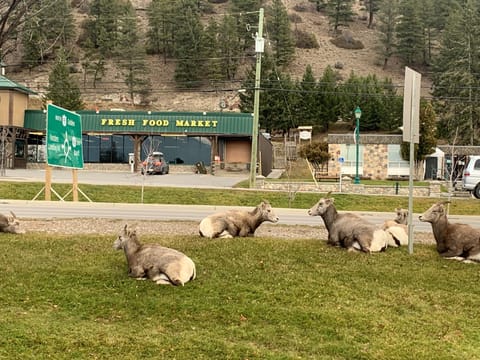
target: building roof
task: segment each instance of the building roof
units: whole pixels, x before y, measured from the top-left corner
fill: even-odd
[[[25,86],[24,86],[6,78],[6,77],[0,75],[0,89],[15,90],[26,94],[30,94],[34,95],[37,94],[37,93],[30,89]]]
[[[83,133],[143,134],[147,135],[162,134],[189,135],[193,136],[206,135],[251,136],[252,132],[253,116],[249,113],[236,113],[222,112],[218,113],[196,112],[169,112],[135,111],[101,111],[81,110],[76,112],[81,118]],[[46,131],[48,113],[39,110],[25,110],[24,127],[34,131]]]

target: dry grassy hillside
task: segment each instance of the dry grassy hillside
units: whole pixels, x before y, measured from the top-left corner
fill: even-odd
[[[358,50],[349,50],[338,48],[330,42],[332,35],[329,30],[328,19],[322,14],[315,11],[315,5],[307,0],[283,0],[289,13],[295,13],[301,20],[294,25],[299,29],[315,34],[320,46],[318,49],[296,49],[296,55],[290,67],[289,71],[294,79],[302,76],[307,65],[311,65],[316,77],[320,77],[327,65],[334,66],[337,62],[341,62],[343,66],[339,71],[345,79],[352,71],[360,75],[376,74],[380,78],[390,77],[397,84],[403,84],[403,68],[395,59],[391,60],[387,69],[383,69],[378,63],[374,50],[376,39],[375,29],[368,29],[366,21],[362,20],[365,16],[357,2],[356,9],[358,16],[346,31],[350,32],[355,40],[360,40],[364,45],[364,49]],[[223,98],[232,105],[236,101],[234,92],[207,92],[203,91],[177,92],[173,80],[174,62],[163,63],[158,57],[150,56],[149,61],[151,72],[151,80],[154,90],[148,109],[162,111],[220,111],[219,103]],[[118,108],[134,108],[128,98],[121,74],[112,61],[107,68],[107,72],[101,84],[93,91],[87,82],[87,89],[82,89],[88,108],[93,109],[97,107],[101,109]],[[31,72],[18,68],[13,72],[7,72],[7,77],[26,85],[36,91],[42,93],[48,81],[48,65],[35,69]],[[132,1],[136,8],[140,23],[145,24],[145,8],[149,5],[149,0],[136,0]],[[76,11],[75,16],[78,25],[87,16],[84,12]],[[78,64],[75,75],[83,88],[83,74]],[[214,5],[217,13],[223,13],[226,5]],[[249,67],[252,59],[244,61],[244,68]],[[226,87],[234,89],[240,87],[237,83]],[[40,101],[33,101],[33,107],[37,107]],[[269,34],[265,32],[264,36],[268,43]],[[243,74],[239,73],[238,78],[242,78]],[[80,60],[82,54],[76,54]],[[235,110],[234,105],[230,110]],[[267,15],[264,21],[268,21]]]

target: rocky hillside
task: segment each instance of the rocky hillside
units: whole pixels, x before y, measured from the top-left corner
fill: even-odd
[[[300,20],[291,26],[314,34],[320,46],[316,49],[297,49],[295,58],[288,69],[294,79],[302,76],[307,65],[311,65],[316,77],[320,77],[327,65],[334,67],[336,63],[342,67],[338,70],[346,79],[352,71],[360,75],[375,74],[380,78],[388,77],[393,79],[394,83],[403,84],[403,67],[392,58],[387,69],[383,69],[379,64],[374,51],[376,40],[376,29],[367,29],[366,16],[357,3],[356,7],[357,17],[347,30],[354,39],[360,41],[364,44],[364,48],[360,50],[350,50],[338,48],[330,42],[332,35],[329,30],[328,19],[322,14],[315,11],[315,5],[307,0],[283,0],[290,14],[295,13]],[[230,110],[236,111],[235,104],[238,100],[234,92],[207,92],[199,90],[187,92],[178,92],[175,88],[173,80],[174,63],[165,64],[157,57],[152,56],[148,58],[151,71],[151,80],[154,90],[152,101],[148,106],[148,110],[165,111],[220,111],[219,101],[224,100],[230,105]],[[107,109],[111,108],[138,109],[139,105],[133,106],[130,102],[120,72],[112,61],[107,68],[107,73],[102,82],[94,91],[88,85],[82,90],[88,109]],[[35,68],[32,72],[19,68],[8,68],[6,76],[25,85],[42,94],[48,82],[48,66]],[[145,10],[151,0],[131,0],[138,12],[139,23],[145,25],[146,21],[146,14]],[[76,69],[75,75],[78,79],[79,84],[83,87],[84,81],[80,65],[71,68]],[[87,15],[79,9],[74,13],[78,26]],[[224,5],[213,5],[217,13],[221,13],[225,10]],[[40,101],[32,101],[32,107],[37,107]],[[269,33],[264,34],[268,46]],[[246,61],[243,68],[247,68],[251,65]],[[231,85],[232,89],[239,87],[237,83]],[[244,74],[240,73],[237,78],[242,79]]]

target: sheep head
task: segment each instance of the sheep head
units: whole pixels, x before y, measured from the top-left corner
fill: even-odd
[[[448,201],[443,201],[445,202],[440,202],[436,203],[433,205],[426,211],[421,215],[419,216],[419,220],[423,222],[435,223],[436,222],[442,217],[446,217],[445,204],[451,203]]]
[[[311,216],[321,216],[326,213],[327,209],[334,204],[334,198],[330,198],[326,197],[325,198],[321,198],[315,205],[308,210],[308,214]],[[327,195],[328,196],[330,195],[330,191]]]
[[[21,229],[20,228],[20,222],[13,211],[10,211],[11,216],[10,214],[9,216],[1,215],[0,222],[0,226],[2,229],[1,231],[6,233],[21,234],[25,233],[25,230]]]
[[[394,220],[396,222],[399,224],[403,224],[407,225],[408,221],[408,215],[409,213],[407,209],[397,208],[395,209],[396,215],[396,216]]]
[[[125,248],[125,246],[129,240],[133,237],[137,238],[136,237],[136,230],[132,231],[128,230],[128,225],[126,225],[123,229],[119,234],[117,238],[114,242],[113,247],[116,250],[121,250]]]
[[[267,200],[263,200],[261,204],[259,206],[262,216],[261,216],[264,221],[269,221],[273,223],[279,222],[279,218],[275,213],[271,205]]]

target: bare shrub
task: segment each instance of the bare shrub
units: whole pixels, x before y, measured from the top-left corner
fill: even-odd
[[[294,33],[296,44],[295,42],[295,46],[298,48],[306,49],[319,48],[319,44],[314,34],[313,33],[309,33],[302,30],[296,30]]]
[[[357,40],[354,39],[352,33],[348,31],[345,32],[330,40],[331,43],[340,48],[349,49],[363,49],[364,47],[363,43],[361,41]]]
[[[308,11],[308,9],[306,5],[304,4],[296,4],[293,8],[294,11],[300,12],[304,12]]]

